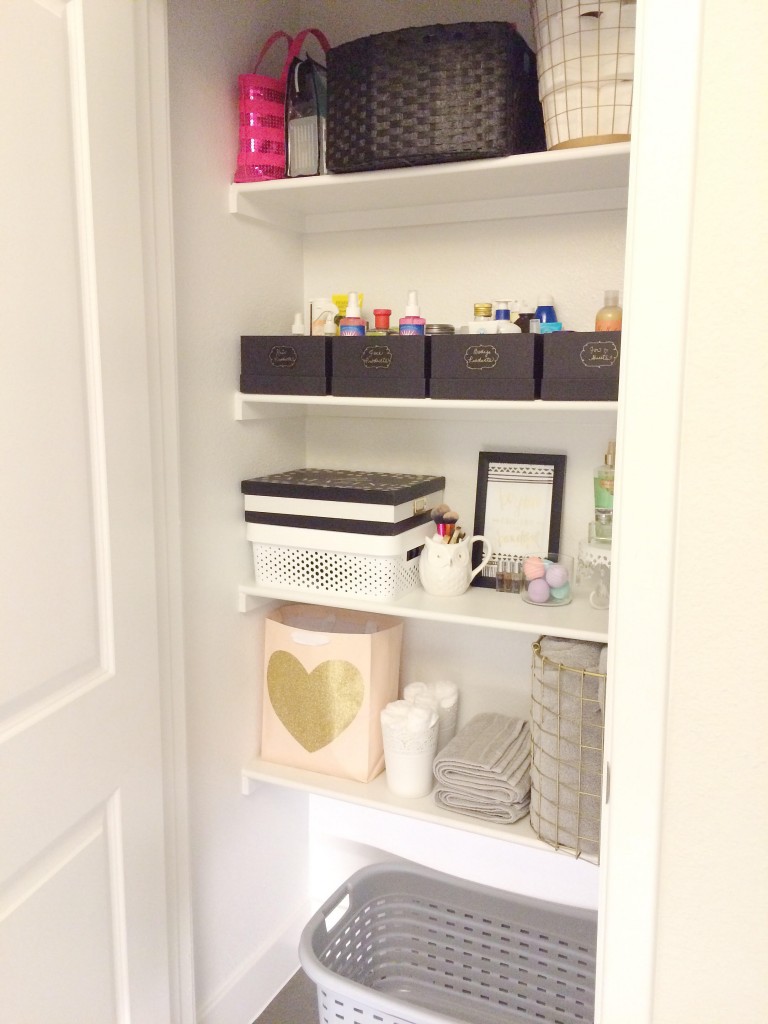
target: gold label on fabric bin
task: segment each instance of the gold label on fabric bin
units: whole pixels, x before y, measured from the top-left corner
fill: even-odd
[[[613,341],[593,341],[585,344],[580,353],[580,358],[582,363],[585,367],[598,369],[602,367],[614,365],[619,357],[619,351],[616,345]]]
[[[497,348],[492,345],[485,344],[481,345],[471,345],[466,349],[464,357],[468,370],[480,370],[494,368],[499,360],[499,354]]]
[[[360,710],[364,697],[364,683],[360,671],[348,661],[334,659],[323,662],[308,673],[296,657],[287,651],[276,651],[270,657],[267,670],[267,684],[270,701],[279,719],[292,736],[309,752],[313,753],[328,745],[352,723]]]
[[[369,345],[364,348],[361,356],[361,360],[364,366],[369,369],[389,369],[392,362],[392,351],[387,345]]]
[[[275,367],[292,368],[297,364],[298,356],[294,347],[289,345],[276,345],[271,348],[268,358],[271,365]]]

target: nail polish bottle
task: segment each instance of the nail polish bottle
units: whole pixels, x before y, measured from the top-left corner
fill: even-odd
[[[499,567],[497,574],[496,587],[497,591],[510,594],[512,585],[511,560],[507,558],[500,560]]]
[[[495,586],[496,591],[500,593],[504,592],[504,576],[505,560],[501,557],[497,563],[496,571]]]
[[[512,562],[511,577],[511,592],[515,594],[520,594],[522,591],[522,563],[520,557],[515,557]]]

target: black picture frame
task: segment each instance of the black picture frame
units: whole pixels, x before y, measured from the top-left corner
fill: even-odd
[[[566,456],[561,454],[512,453],[483,451],[479,453],[475,509],[474,534],[486,536],[491,550],[491,557],[486,567],[472,579],[472,586],[494,588],[499,556],[559,553],[566,463]],[[473,545],[472,561],[475,569],[482,561],[483,545],[478,542]]]

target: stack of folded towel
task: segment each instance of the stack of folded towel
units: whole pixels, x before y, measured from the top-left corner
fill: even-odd
[[[485,713],[476,716],[449,741],[435,759],[433,769],[437,784],[434,801],[439,805],[460,813],[495,822],[512,823],[528,813],[530,801],[530,769],[531,735],[528,720],[512,718],[501,714]]]
[[[543,637],[535,649],[532,686],[532,767],[531,822],[535,832],[545,841],[568,848],[590,860],[597,861],[599,854],[604,720],[605,680],[607,646],[599,643],[550,637]]]

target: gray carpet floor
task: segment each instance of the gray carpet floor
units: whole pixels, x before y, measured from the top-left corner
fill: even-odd
[[[300,969],[277,995],[253,1024],[318,1024],[317,993],[316,984]]]

